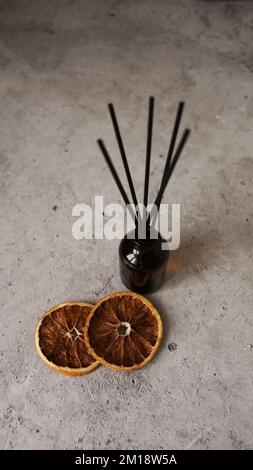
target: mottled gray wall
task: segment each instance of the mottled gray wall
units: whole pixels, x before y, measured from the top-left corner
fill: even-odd
[[[1,296],[0,358],[1,362],[1,447],[22,449],[107,448],[151,449],[156,448],[244,449],[252,447],[252,274],[252,208],[253,52],[253,2],[235,2],[179,0],[134,1],[52,1],[0,1],[0,130]],[[93,203],[94,194],[103,193],[107,203],[121,200],[96,146],[97,137],[104,137],[119,167],[120,161],[106,106],[111,99],[115,104],[140,198],[143,186],[147,101],[150,94],[156,95],[155,131],[151,169],[150,197],[155,197],[162,170],[173,118],[178,101],[183,98],[187,104],[184,121],[193,131],[189,145],[176,170],[164,201],[181,203],[181,247],[172,256],[167,283],[151,299],[161,312],[165,327],[164,341],[157,356],[146,368],[130,375],[116,373],[102,367],[88,377],[72,379],[56,375],[41,364],[34,351],[33,332],[39,316],[47,307],[68,299],[82,299],[94,302],[107,293],[123,288],[118,277],[117,242],[74,240],[71,235],[72,207],[79,202]]]

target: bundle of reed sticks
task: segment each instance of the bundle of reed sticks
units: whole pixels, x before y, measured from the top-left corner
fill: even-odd
[[[179,102],[168,151],[160,186],[154,203],[150,212],[144,211],[142,217],[140,217],[139,205],[136,194],[128,162],[113,104],[111,102],[108,106],[112,122],[119,148],[129,187],[134,207],[133,209],[125,189],[113,164],[108,151],[102,139],[97,140],[99,147],[125,203],[135,223],[135,228],[138,230],[139,223],[145,223],[146,233],[149,233],[151,226],[154,226],[155,220],[160,208],[160,205],[165,191],[181,154],[190,134],[190,129],[186,128],[183,132],[176,149],[175,148],[178,133],[184,109],[184,102]],[[149,180],[152,142],[154,111],[154,96],[149,98],[148,120],[147,133],[146,156],[143,202],[144,210],[148,205]]]

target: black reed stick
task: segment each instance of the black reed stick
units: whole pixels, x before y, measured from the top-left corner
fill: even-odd
[[[106,162],[109,168],[117,186],[125,203],[128,207],[129,210],[132,217],[135,222],[135,224],[137,220],[134,212],[130,204],[130,202],[122,184],[120,179],[114,166],[112,162],[108,152],[102,139],[98,139],[97,142],[103,155]]]
[[[149,179],[150,169],[151,150],[152,142],[153,117],[154,111],[154,97],[151,96],[149,99],[149,107],[148,122],[147,137],[146,158],[145,174],[144,189],[144,196],[143,201],[144,207],[146,207],[148,202]]]
[[[163,174],[162,180],[160,186],[160,187],[164,184],[170,165],[173,153],[180,124],[182,117],[184,106],[184,102],[180,102],[178,106],[176,117],[174,124],[174,128],[173,129],[169,147],[166,161]]]
[[[164,192],[171,177],[181,154],[190,134],[190,129],[185,129],[183,133],[182,137],[179,143],[171,164],[169,169],[165,177],[164,183],[162,185],[161,190],[159,190],[159,192],[155,202],[159,210],[160,205]]]
[[[150,218],[153,218],[152,223],[153,227],[155,222],[157,214],[158,214],[162,198],[165,190],[174,170],[177,163],[185,145],[188,139],[190,134],[190,130],[189,129],[185,129],[182,136],[175,153],[171,164],[165,176],[164,181],[159,190],[158,194],[154,203],[154,205],[157,209],[157,212],[155,213],[155,217],[153,217],[152,210],[149,214],[147,222],[148,223],[150,222]]]
[[[138,206],[138,203],[135,190],[133,183],[133,182],[129,168],[128,162],[123,143],[118,124],[113,104],[111,102],[108,106],[112,122],[117,140],[120,151],[121,156],[124,167],[128,182],[132,197],[135,206]]]
[[[178,132],[184,107],[184,103],[180,101],[178,108],[168,152],[162,179],[158,193],[154,203],[154,207],[149,214],[147,219],[146,226],[150,225],[151,218],[153,227],[160,208],[161,201],[166,188],[181,154],[190,134],[189,128],[184,131],[173,158],[172,158]],[[97,141],[101,151],[124,201],[128,207],[135,224],[136,230],[138,227],[138,223],[140,216],[138,209],[138,203],[128,163],[119,128],[113,105],[111,103],[108,105],[121,156],[128,181],[129,186],[135,207],[137,213],[135,213],[130,204],[128,197],[109,155],[104,143],[101,139]],[[148,196],[151,154],[153,125],[154,107],[154,97],[149,97],[149,104],[148,125],[147,134],[146,161],[145,171],[144,190],[144,196],[143,201],[146,209],[148,202]]]

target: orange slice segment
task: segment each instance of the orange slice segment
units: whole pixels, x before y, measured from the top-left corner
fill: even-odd
[[[88,303],[80,302],[70,302],[57,305],[45,312],[38,323],[35,332],[35,343],[37,351],[44,364],[55,371],[62,374],[72,376],[80,376],[88,374],[98,367],[99,363],[91,354],[88,349],[86,343],[86,325],[87,319],[94,306]]]
[[[97,303],[87,319],[87,345],[90,352],[99,362],[113,369],[120,371],[130,371],[141,368],[151,360],[158,348],[162,337],[162,322],[159,314],[153,305],[146,299],[140,295],[132,292],[118,292],[107,296]]]

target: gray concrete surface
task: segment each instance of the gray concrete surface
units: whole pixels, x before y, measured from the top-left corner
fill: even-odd
[[[252,153],[253,109],[253,2],[172,0],[140,1],[62,1],[1,1],[0,7],[1,185],[1,330],[1,405],[0,447],[7,449],[142,449],[241,449],[252,448],[252,365],[253,353],[252,308],[252,237],[253,223],[252,190],[253,161]],[[33,336],[36,322],[43,311],[56,303],[70,299],[82,299],[94,302],[105,294],[122,289],[117,266],[117,242],[73,240],[71,233],[73,205],[79,202],[93,203],[95,194],[104,194],[106,203],[121,200],[96,146],[96,137],[105,137],[116,160],[118,154],[106,105],[112,99],[116,106],[139,196],[142,196],[144,164],[147,102],[150,93],[157,97],[154,149],[152,160],[151,197],[155,195],[163,166],[168,134],[178,101],[183,98],[188,103],[183,122],[191,126],[193,135],[166,195],[165,201],[181,203],[181,247],[172,256],[168,280],[161,290],[150,297],[161,313],[165,326],[165,338],[158,354],[147,368],[130,375],[117,373],[102,367],[88,377],[75,379],[58,376],[43,366],[35,354]]]

